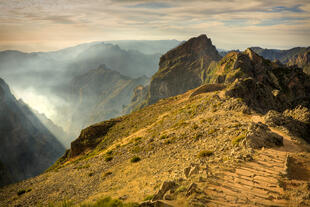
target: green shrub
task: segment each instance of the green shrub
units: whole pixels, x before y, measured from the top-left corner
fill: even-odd
[[[184,186],[181,186],[177,188],[175,192],[176,193],[184,192],[188,189]]]
[[[155,195],[147,195],[146,197],[145,195],[144,201],[152,200],[154,196]]]
[[[17,194],[19,196],[31,191],[33,189],[29,189],[25,190],[27,189],[22,189],[18,191]]]
[[[208,134],[212,134],[216,132],[216,129],[209,129],[208,132]]]
[[[141,158],[137,156],[133,156],[135,157],[132,157],[131,161],[130,159],[131,163],[135,163],[140,161],[141,159]]]
[[[133,140],[137,143],[138,141],[138,143],[141,142],[142,138],[143,137],[137,137]]]
[[[114,156],[110,156],[110,155],[106,157],[105,158],[106,163],[107,162],[112,161],[113,157]]]
[[[167,137],[167,135],[162,135],[161,134],[160,139],[166,139]]]
[[[112,152],[114,151],[110,150],[105,153],[108,155],[112,155],[114,153]]]
[[[106,176],[112,175],[112,172],[108,171],[109,172],[105,172],[103,175],[103,177],[108,177]]]
[[[90,165],[88,164],[80,166],[79,166],[74,169],[86,169],[90,167]]]
[[[246,135],[244,134],[242,134],[238,136],[233,139],[232,142],[233,145],[238,145],[238,143],[244,139],[245,139]]]
[[[212,156],[214,154],[213,151],[207,150],[202,150],[204,151],[200,151],[198,154],[198,157],[201,158]]]
[[[26,190],[22,189],[21,191],[20,189],[17,193],[18,197],[19,196],[23,194],[26,193]]]

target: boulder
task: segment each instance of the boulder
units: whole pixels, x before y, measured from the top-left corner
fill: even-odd
[[[171,191],[172,189],[172,191],[176,189],[177,188],[177,184],[173,181],[165,181],[162,185],[160,189],[154,196],[152,200],[152,201],[161,200],[163,199],[165,194],[170,190]]]
[[[255,149],[258,149],[264,147],[269,147],[282,146],[283,144],[283,137],[277,134],[272,132],[268,127],[268,126],[260,122],[258,123],[252,123],[249,128],[248,131],[246,138],[246,145]]]

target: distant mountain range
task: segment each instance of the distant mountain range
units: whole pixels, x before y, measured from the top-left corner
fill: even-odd
[[[68,94],[70,94],[73,108],[72,113],[72,119],[70,125],[70,130],[77,131],[93,123],[105,120],[122,115],[123,111],[123,107],[129,104],[135,88],[140,85],[144,85],[148,83],[149,79],[145,76],[137,78],[131,78],[110,69],[105,65],[100,65],[97,69],[91,70],[74,78],[70,83]]]
[[[8,86],[3,79],[0,79],[0,158],[0,186],[35,176],[41,173],[45,170],[58,159],[60,155],[64,153],[65,149],[64,147],[53,135],[39,120],[29,107],[21,102],[17,101],[13,95],[12,95]]]
[[[81,127],[85,127],[89,121],[94,120],[99,121],[121,114],[123,105],[129,104],[129,100],[133,93],[133,88],[140,84],[146,83],[146,76],[150,77],[156,72],[158,65],[160,55],[168,50],[177,46],[180,42],[173,40],[166,40],[164,41],[122,41],[100,42],[88,43],[56,51],[48,52],[26,53],[18,51],[4,51],[0,52],[0,75],[9,83],[13,90],[14,94],[19,95],[27,102],[30,99],[24,99],[23,95],[40,96],[47,98],[46,103],[55,110],[55,117],[47,117],[54,123],[64,129],[67,134],[73,133],[75,136],[69,135],[71,140],[77,135]],[[103,64],[111,72],[102,73],[96,78],[91,87],[96,88],[96,96],[87,93],[94,93],[89,91],[84,83],[79,84],[80,80],[98,75],[98,70]],[[100,114],[83,116],[83,110],[75,110],[85,104],[88,100],[91,104],[85,108],[94,108],[101,107],[105,112],[98,113]],[[68,143],[68,138],[60,137],[58,128],[52,127],[50,130],[64,143]],[[30,106],[35,109],[37,104],[35,100],[31,101]],[[107,90],[106,85],[114,85],[113,89]],[[78,90],[83,91],[83,94],[79,94]],[[80,103],[78,97],[84,100]],[[116,99],[116,104],[110,104]],[[80,117],[76,120],[74,117]],[[121,96],[117,95],[119,92]]]
[[[280,61],[280,62],[289,66],[293,66],[295,65],[303,69],[305,73],[310,74],[310,47],[298,47],[287,50],[266,49],[265,49],[258,47],[252,47],[251,49],[258,54],[269,60],[274,61]]]

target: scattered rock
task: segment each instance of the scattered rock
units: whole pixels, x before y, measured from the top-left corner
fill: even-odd
[[[184,174],[186,178],[188,178],[193,175],[196,174],[198,174],[200,169],[199,164],[193,164],[192,162],[191,166],[184,169]]]
[[[284,115],[287,116],[291,117],[296,120],[303,122],[310,123],[310,110],[307,108],[303,106],[300,105],[295,108],[296,109],[290,110],[288,109],[283,112]]]
[[[191,169],[191,167],[188,167],[184,169],[184,173],[186,178],[188,178],[189,177],[189,173]]]
[[[277,134],[272,132],[268,127],[268,126],[260,122],[258,123],[252,123],[249,128],[248,131],[246,138],[246,145],[255,149],[258,149],[263,147],[267,147],[282,146],[283,144],[283,137],[282,137]]]
[[[196,183],[192,183],[189,187],[186,192],[186,195],[187,197],[194,193],[198,193],[199,191],[197,189],[198,187]]]
[[[129,195],[124,195],[120,197],[119,196],[119,200],[127,200],[128,196]]]
[[[154,196],[152,200],[152,201],[161,200],[163,199],[165,194],[170,190],[176,190],[174,189],[178,186],[177,185],[174,181],[165,181],[162,185],[160,189]]]
[[[288,117],[283,116],[282,114],[276,111],[272,110],[271,110],[264,116],[265,122],[268,126],[274,127],[277,126],[281,126],[286,125],[286,124],[288,121]]]
[[[170,193],[168,193],[164,196],[164,200],[174,200],[174,196]]]

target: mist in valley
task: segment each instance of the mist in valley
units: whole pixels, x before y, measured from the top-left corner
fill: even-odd
[[[75,139],[83,128],[94,123],[112,118],[123,114],[123,108],[130,103],[133,93],[135,87],[148,84],[151,76],[157,71],[159,59],[161,55],[170,49],[176,47],[180,42],[173,40],[165,40],[163,41],[121,41],[99,42],[87,43],[56,51],[48,52],[25,53],[20,51],[4,51],[0,52],[0,76],[7,82],[16,98],[28,106],[39,119],[61,142],[66,148],[70,148],[70,142]]]

